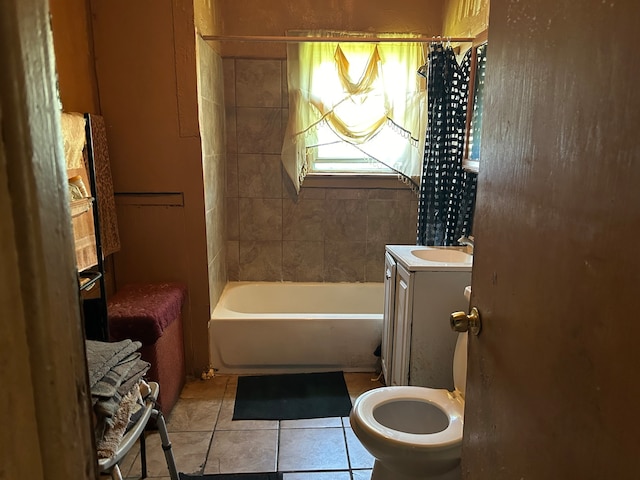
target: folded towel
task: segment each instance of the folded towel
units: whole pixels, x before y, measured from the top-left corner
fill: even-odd
[[[147,362],[139,359],[135,363],[123,379],[121,384],[118,388],[118,393],[122,395],[131,390],[135,384],[139,384],[142,379],[149,369],[151,365]]]
[[[112,342],[112,343],[89,340],[86,341],[86,353],[88,366],[90,386],[93,388],[113,367],[117,365],[124,359],[138,350],[142,345],[140,342],[127,339],[119,342]]]
[[[103,342],[86,340],[86,350],[92,403],[95,416],[95,427],[96,441],[102,440],[109,431],[123,422],[118,416],[123,400],[138,383],[150,368],[150,364],[140,359],[141,355],[137,351],[141,346],[140,342],[127,339],[118,342]],[[125,423],[125,427],[129,420],[127,416]]]

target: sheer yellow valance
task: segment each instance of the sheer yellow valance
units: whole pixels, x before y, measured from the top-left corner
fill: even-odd
[[[319,147],[328,142],[346,142],[360,150],[366,156],[382,163],[403,176],[417,182],[423,154],[426,116],[426,92],[423,78],[415,74],[424,61],[423,46],[418,43],[366,43],[308,42],[288,45],[289,118],[282,149],[282,164],[298,190],[317,155]],[[360,34],[312,31],[294,33],[299,35],[335,37],[341,35],[351,38]],[[396,36],[406,38],[407,34],[385,34],[385,38]]]

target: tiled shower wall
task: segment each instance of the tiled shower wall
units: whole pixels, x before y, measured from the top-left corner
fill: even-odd
[[[207,243],[209,291],[209,304],[211,309],[216,305],[227,280],[224,230],[225,226],[224,202],[225,178],[224,172],[226,159],[225,137],[224,88],[222,69],[222,58],[198,35],[197,46],[199,120],[201,132],[203,166],[205,211]]]
[[[399,181],[396,188],[314,188],[303,185],[298,197],[281,165],[280,152],[288,114],[288,100],[286,82],[286,60],[247,59],[223,59],[227,139],[226,209],[228,280],[358,282],[383,280],[385,244],[415,244],[417,197]]]

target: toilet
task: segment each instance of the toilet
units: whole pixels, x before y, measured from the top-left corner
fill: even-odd
[[[467,359],[467,332],[458,334],[453,361],[454,391],[412,386],[399,386],[383,387],[366,392],[357,398],[350,414],[350,422],[354,433],[362,444],[375,459],[371,480],[459,480],[461,476],[460,464],[464,414],[464,399]]]

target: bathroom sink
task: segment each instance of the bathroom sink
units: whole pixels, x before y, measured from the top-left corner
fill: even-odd
[[[460,250],[441,248],[435,248],[431,249],[415,249],[411,251],[411,254],[420,259],[433,262],[448,263],[469,263],[472,259],[470,255]]]

